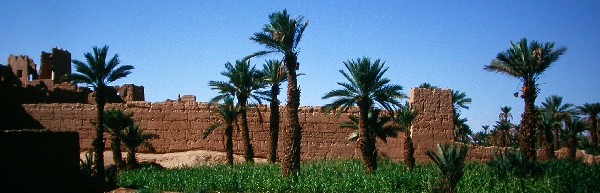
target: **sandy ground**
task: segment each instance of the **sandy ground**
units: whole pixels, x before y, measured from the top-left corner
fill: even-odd
[[[191,167],[201,165],[211,165],[218,164],[226,162],[226,156],[224,152],[219,152],[200,150],[191,151],[159,154],[139,153],[136,155],[139,162],[155,162],[159,164],[168,169],[186,167]],[[114,164],[113,160],[112,151],[104,151],[105,166],[108,166]],[[239,155],[234,155],[234,163],[240,163],[244,162],[243,156]],[[253,160],[257,163],[266,163],[266,159],[256,158]],[[84,160],[86,152],[82,152],[80,155],[80,159]],[[125,159],[127,154],[126,152],[122,152],[123,158]]]

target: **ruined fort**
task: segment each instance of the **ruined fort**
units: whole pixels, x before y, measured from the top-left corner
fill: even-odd
[[[51,53],[42,52],[41,59],[42,63],[38,72],[36,64],[27,56],[9,56],[7,67],[0,64],[0,93],[3,118],[0,130],[21,129],[46,129],[52,131],[69,131],[79,133],[79,151],[90,150],[95,131],[96,115],[96,107],[93,103],[93,93],[87,88],[80,88],[66,82],[61,78],[70,73],[70,53],[62,49],[54,48]],[[197,102],[194,95],[179,96],[177,100],[168,100],[164,102],[145,102],[143,86],[125,85],[110,88],[112,95],[105,109],[120,109],[133,114],[133,118],[145,132],[157,134],[160,138],[150,141],[159,153],[176,152],[194,150],[224,151],[223,130],[217,130],[206,139],[201,139],[202,131],[220,120],[214,108],[205,103]],[[416,160],[423,163],[428,161],[425,151],[434,149],[436,144],[453,144],[453,118],[452,95],[450,90],[414,88],[409,91],[409,103],[417,110],[418,114],[412,125],[411,132],[414,143]],[[348,116],[358,114],[356,108],[341,114],[324,114],[319,107],[301,107],[299,116],[302,129],[302,160],[339,159],[359,158],[360,154],[355,142],[348,141],[347,137],[351,130],[338,127],[340,123],[348,121]],[[260,111],[250,110],[248,116],[251,139],[257,157],[266,157],[268,149],[269,123],[260,120],[269,120],[269,107],[259,105]],[[386,143],[378,141],[379,156],[396,161],[403,160],[403,145],[404,135],[399,133],[397,138],[388,139]],[[494,152],[504,150],[497,147],[471,146],[467,159],[471,161],[486,161],[491,159]],[[239,154],[243,153],[241,131],[237,130],[234,133],[234,152]],[[284,131],[288,121],[285,109],[280,106],[281,116],[280,128]],[[107,148],[110,149],[110,136],[105,134]],[[282,156],[283,147],[279,145],[278,158]],[[539,151],[538,156],[543,159],[543,153]]]

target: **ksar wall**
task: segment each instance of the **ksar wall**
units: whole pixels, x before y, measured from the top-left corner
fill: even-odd
[[[107,104],[106,109],[122,109],[133,114],[133,118],[146,132],[158,134],[161,138],[151,141],[158,153],[175,152],[201,149],[203,150],[224,151],[223,130],[216,130],[206,139],[201,139],[202,133],[210,125],[218,122],[218,114],[205,103],[190,102],[163,102],[155,103],[132,101],[134,102]],[[319,107],[301,107],[299,116],[303,134],[302,143],[302,160],[350,158],[357,158],[361,155],[356,149],[356,143],[347,140],[350,129],[339,128],[338,124],[349,120],[348,115],[356,115],[358,111],[354,110],[337,115],[333,114],[324,114]],[[412,131],[417,161],[424,161],[428,160],[424,152],[429,149],[433,149],[435,144],[452,143],[453,115],[450,90],[440,90],[418,89],[411,89],[409,96],[411,104],[420,112],[413,123]],[[94,133],[94,125],[96,118],[94,105],[73,103],[53,104],[22,104],[25,111],[47,129],[55,131],[77,131],[80,135],[80,146],[82,150],[90,149]],[[257,157],[266,157],[268,148],[268,141],[269,115],[267,107],[260,107],[261,116],[255,110],[248,113],[248,118],[252,142]],[[403,134],[399,133],[398,138],[388,139],[386,144],[378,140],[378,145],[380,157],[386,157],[395,161],[403,159]],[[242,154],[241,137],[241,132],[237,129],[234,133],[234,151]],[[281,108],[282,120],[280,127],[283,131],[287,121],[285,109]],[[107,148],[109,148],[109,136],[105,134]],[[281,157],[282,146],[279,150],[279,157]],[[260,123],[261,118],[264,122]]]

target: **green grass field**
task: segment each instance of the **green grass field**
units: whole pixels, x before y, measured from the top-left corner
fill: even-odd
[[[337,160],[335,161],[321,161],[306,163],[302,165],[301,173],[295,178],[281,178],[279,165],[256,164],[252,165],[237,165],[230,167],[223,165],[165,170],[150,168],[124,172],[118,175],[117,180],[118,186],[136,189],[142,192],[175,191],[182,192],[431,192],[439,180],[439,173],[434,165],[418,165],[413,172],[409,172],[403,165],[384,160],[379,162],[379,168],[375,174],[368,175],[363,172],[363,164],[357,160]],[[470,164],[466,166],[465,174],[458,186],[458,192],[600,192],[600,165],[588,165],[567,161],[539,163],[544,173],[536,177],[526,178],[519,178],[509,175],[502,179],[489,170],[486,164]]]

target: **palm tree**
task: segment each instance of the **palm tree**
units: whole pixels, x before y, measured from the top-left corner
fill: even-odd
[[[598,129],[598,116],[600,112],[600,103],[596,103],[588,104],[590,103],[586,103],[582,106],[577,107],[582,114],[588,115],[588,119],[591,124],[590,125],[591,127],[589,128],[591,136],[590,142],[591,142],[592,147],[596,147],[598,143],[598,133],[597,135]]]
[[[575,159],[576,155],[577,137],[577,134],[585,130],[586,129],[586,125],[584,121],[577,117],[572,117],[568,122],[567,120],[566,128],[565,126],[567,137],[567,147],[568,151],[567,156],[568,158]]]
[[[95,99],[97,111],[97,128],[95,138],[92,144],[94,151],[94,163],[95,177],[99,180],[103,182],[105,178],[104,169],[104,159],[103,154],[105,147],[103,139],[104,127],[104,108],[106,101],[106,94],[107,84],[108,84],[129,75],[134,67],[130,65],[123,65],[119,66],[120,62],[117,54],[107,61],[108,45],[101,48],[93,47],[93,54],[88,52],[84,54],[87,63],[76,60],[71,60],[75,66],[75,70],[79,73],[74,73],[67,77],[74,83],[85,84],[93,88],[95,93]]]
[[[279,119],[280,121],[279,106],[280,102],[278,98],[281,89],[280,88],[281,83],[287,80],[287,75],[281,61],[277,60],[268,60],[263,66],[263,73],[265,82],[271,87],[268,98],[270,102],[270,128],[269,149],[268,162],[275,163],[277,159],[277,149],[279,133]]]
[[[300,155],[301,129],[298,116],[299,112],[298,110],[300,103],[300,90],[297,81],[297,71],[299,68],[299,64],[297,61],[299,52],[298,47],[299,43],[308,24],[308,21],[304,22],[302,15],[295,19],[291,19],[286,10],[269,14],[269,24],[265,25],[262,32],[255,33],[250,39],[257,43],[265,46],[269,50],[257,52],[247,57],[247,58],[275,53],[283,54],[284,65],[287,72],[288,87],[287,90],[287,102],[286,109],[290,120],[288,132],[285,136],[285,142],[284,157],[282,160],[282,176],[288,176],[291,174],[296,174],[300,168]]]
[[[454,121],[454,137],[455,141],[457,141],[465,143],[470,143],[471,140],[470,137],[473,134],[471,129],[470,128],[466,123],[468,121],[467,118],[460,118],[461,113],[455,113],[453,117]]]
[[[405,137],[404,144],[404,162],[411,172],[415,165],[414,148],[413,143],[411,135],[411,127],[413,122],[417,115],[417,111],[407,102],[402,107],[398,109],[396,113],[397,113],[395,121],[400,127],[404,133]]]
[[[232,138],[233,130],[233,126],[237,118],[238,112],[234,105],[234,100],[233,96],[226,96],[223,100],[223,104],[216,104],[218,112],[221,117],[222,123],[216,123],[209,126],[203,133],[202,138],[205,139],[216,129],[221,128],[224,124],[225,144],[226,154],[227,160],[227,164],[231,166],[233,165],[233,142]]]
[[[540,75],[544,73],[554,62],[558,60],[560,56],[566,52],[566,48],[562,47],[554,50],[554,43],[551,42],[543,44],[533,40],[528,46],[527,39],[523,38],[516,44],[511,42],[511,47],[507,50],[498,54],[495,60],[484,67],[485,70],[503,74],[520,79],[523,83],[522,92],[522,97],[525,103],[525,108],[520,125],[519,136],[519,146],[521,150],[526,156],[527,159],[531,158],[535,159],[536,154],[534,132],[537,127],[537,120],[538,116],[534,105],[537,97],[538,89],[537,81]]]
[[[381,116],[381,110],[377,109],[372,109],[368,115],[368,121],[367,126],[371,128],[374,132],[377,138],[378,138],[385,143],[387,143],[387,137],[397,137],[397,132],[399,128],[389,125],[385,125],[393,119],[388,116]],[[355,116],[351,115],[349,117],[350,121],[344,122],[340,124],[340,128],[346,128],[354,130],[350,133],[347,139],[351,141],[357,141],[358,139],[359,122],[359,118]]]
[[[122,169],[125,167],[125,163],[122,158],[121,147],[121,138],[123,134],[123,131],[125,128],[134,124],[131,114],[127,114],[122,110],[116,110],[112,109],[114,110],[109,110],[105,111],[104,116],[104,123],[105,129],[112,135],[111,147],[113,154],[113,160],[116,165],[118,169]]]
[[[542,102],[542,106],[541,110],[549,113],[552,119],[551,122],[553,122],[552,127],[554,136],[553,140],[554,150],[558,150],[560,147],[560,142],[559,138],[560,134],[560,129],[564,123],[570,120],[572,115],[576,114],[575,110],[574,105],[570,103],[563,104],[562,100],[562,96],[552,95],[548,97]]]
[[[464,174],[463,168],[465,159],[468,152],[468,147],[463,145],[452,146],[448,144],[444,145],[443,147],[437,144],[437,154],[430,150],[426,150],[426,155],[435,163],[439,170],[441,174],[442,180],[442,186],[443,192],[452,193],[456,193],[456,187],[458,183]]]
[[[392,113],[394,106],[399,106],[400,102],[397,99],[405,98],[405,95],[401,93],[402,87],[398,85],[389,84],[390,80],[383,77],[388,68],[384,67],[385,62],[381,62],[379,59],[372,62],[366,57],[344,62],[347,72],[340,70],[343,76],[347,79],[348,83],[337,83],[344,88],[331,91],[324,95],[321,99],[337,98],[331,103],[323,106],[324,112],[336,111],[339,107],[343,113],[351,107],[357,105],[359,110],[359,128],[357,145],[362,154],[362,158],[365,163],[365,168],[368,173],[374,172],[377,167],[376,159],[377,153],[375,137],[373,129],[368,126],[368,112],[377,104],[382,108]]]
[[[512,114],[510,112],[512,109],[512,107],[506,106],[500,108],[501,112],[499,115],[499,120],[502,121],[508,121],[510,122],[513,118]]]
[[[229,62],[225,64],[226,71],[221,72],[221,74],[229,79],[228,81],[209,81],[209,85],[212,90],[218,90],[219,94],[212,99],[210,103],[214,103],[231,96],[235,96],[237,101],[239,117],[241,121],[242,137],[245,151],[244,156],[247,163],[254,163],[254,152],[253,147],[250,141],[249,129],[247,119],[247,107],[248,101],[252,99],[261,104],[261,98],[257,92],[260,89],[265,87],[265,84],[262,80],[262,74],[253,66],[251,67],[248,60],[240,61],[239,60],[235,62],[235,66]]]
[[[503,147],[509,147],[511,143],[510,134],[510,129],[513,128],[513,124],[507,121],[497,121],[495,126],[494,127],[494,128],[497,132],[497,137],[496,141],[498,146]]]
[[[554,159],[555,157],[554,150],[555,152],[554,145],[555,141],[553,139],[553,131],[554,129],[558,130],[561,126],[562,121],[557,121],[552,113],[553,112],[541,110],[543,111],[540,111],[539,126],[538,124],[540,131],[540,137],[543,137],[546,155],[549,158]],[[557,139],[558,141],[558,136]]]
[[[156,139],[159,137],[154,134],[149,134],[143,133],[143,130],[137,125],[131,125],[124,130],[122,138],[122,144],[126,147],[127,151],[127,164],[130,169],[137,168],[138,164],[136,156],[136,151],[138,147],[143,145],[145,147],[151,152],[155,151],[153,147],[149,142],[149,140]]]
[[[461,92],[457,90],[452,90],[452,101],[455,112],[455,114],[458,112],[460,112],[460,109],[463,108],[468,110],[469,109],[468,104],[472,103],[472,99],[467,97],[465,92]]]

